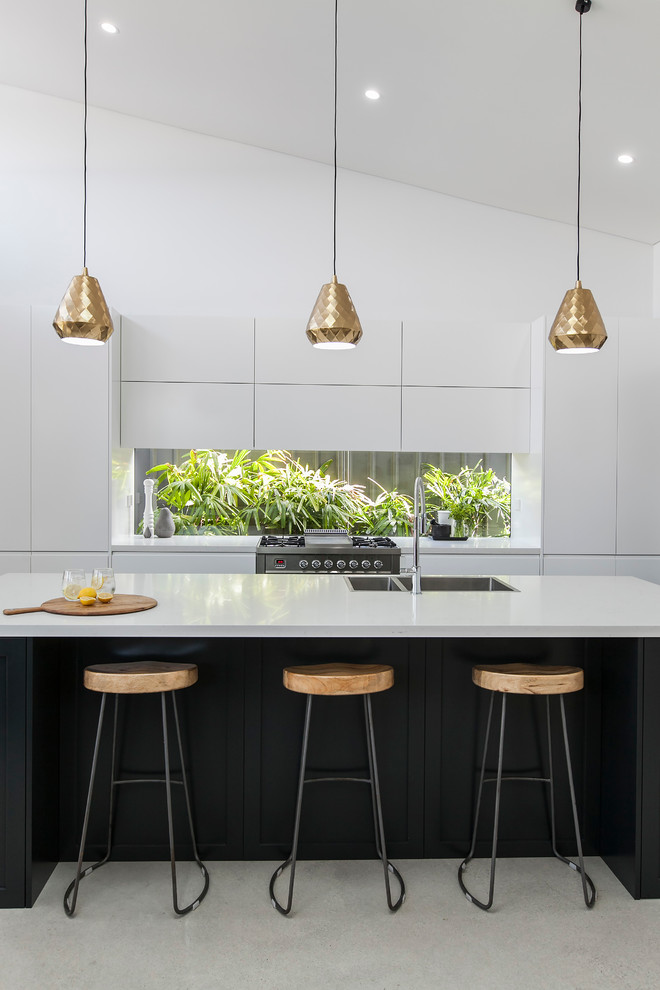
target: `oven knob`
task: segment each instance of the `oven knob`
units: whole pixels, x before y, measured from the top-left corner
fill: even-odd
[[[363,559],[361,565],[364,570],[369,569],[371,565],[370,560],[366,559]]]
[[[358,561],[355,559],[351,559],[349,562],[349,568],[352,569],[357,569],[359,565],[358,566]]]
[[[382,569],[383,565],[382,561],[378,559],[376,559],[373,564],[374,568],[374,569],[378,570]]]
[[[312,568],[316,570],[317,570],[321,567],[321,563],[319,559],[316,559],[312,560]]]
[[[309,563],[307,559],[301,559],[299,562],[299,568],[303,570],[307,568]]]
[[[327,558],[324,562],[324,567],[329,570],[333,568],[333,561]]]
[[[336,562],[337,570],[341,570],[345,569],[346,565],[345,561],[340,559]]]

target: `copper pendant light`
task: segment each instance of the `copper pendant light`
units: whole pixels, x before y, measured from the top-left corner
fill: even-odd
[[[53,322],[53,326],[59,336],[67,343],[87,345],[103,344],[111,335],[114,329],[108,307],[97,279],[89,275],[86,265],[87,243],[87,116],[88,112],[87,91],[87,39],[88,27],[87,0],[84,0],[84,66],[83,167],[83,269],[82,274],[73,277],[63,297]]]
[[[567,291],[553,323],[549,336],[549,342],[558,353],[594,353],[602,347],[607,337],[607,332],[591,291],[583,288],[580,279],[580,209],[581,187],[581,133],[582,111],[582,15],[591,9],[591,0],[577,0],[575,8],[579,15],[579,73],[578,96],[578,161],[577,204],[577,271],[575,287]]]
[[[362,328],[348,291],[345,285],[338,282],[336,272],[336,230],[337,208],[337,74],[338,0],[335,0],[334,37],[334,175],[333,198],[333,273],[332,280],[322,286],[307,325],[306,333],[309,340],[315,347],[325,349],[344,349],[354,347],[362,336]]]

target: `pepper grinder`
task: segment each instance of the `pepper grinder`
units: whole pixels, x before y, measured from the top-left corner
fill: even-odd
[[[154,521],[153,494],[155,482],[154,479],[145,479],[143,483],[145,495],[145,503],[143,519],[143,536],[147,539],[153,537],[154,531]]]

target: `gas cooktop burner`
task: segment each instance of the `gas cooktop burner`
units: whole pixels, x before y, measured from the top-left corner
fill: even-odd
[[[363,547],[392,548],[396,547],[396,543],[388,537],[371,537],[353,536],[352,539],[354,547],[365,548]]]
[[[304,536],[287,536],[263,535],[258,546],[269,547],[281,547],[285,546],[300,547],[305,547],[305,540]]]
[[[263,547],[306,547],[306,536],[300,535],[287,536],[273,535],[263,535],[260,540],[258,546]],[[352,536],[350,538],[353,547],[362,549],[369,548],[384,548],[391,549],[397,546],[394,541],[387,537]],[[333,541],[332,537],[323,537],[323,545],[329,548]],[[344,543],[341,538],[335,542]],[[313,539],[309,536],[309,541],[313,543]]]

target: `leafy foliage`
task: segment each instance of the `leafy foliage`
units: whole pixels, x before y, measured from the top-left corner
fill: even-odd
[[[284,450],[271,450],[252,460],[249,451],[237,449],[231,457],[217,450],[192,450],[179,465],[167,463],[152,468],[148,473],[157,475],[157,498],[171,509],[178,535],[208,534],[246,534],[250,531],[298,532],[306,528],[344,528],[356,533],[376,535],[408,535],[412,528],[412,499],[407,494],[382,488],[374,501],[367,496],[363,486],[332,478],[329,472],[331,460],[315,469],[304,465]],[[457,522],[475,532],[497,522],[506,529],[510,518],[510,486],[489,471],[462,468],[458,475],[451,475],[426,465],[425,481],[429,508],[448,508]]]
[[[448,474],[437,468],[427,464],[424,478],[427,501],[427,507],[431,510],[448,510],[456,523],[456,530],[462,530],[456,535],[510,535],[510,485],[507,480],[498,478],[491,469],[480,470],[480,461],[475,468],[463,467],[457,475]]]

